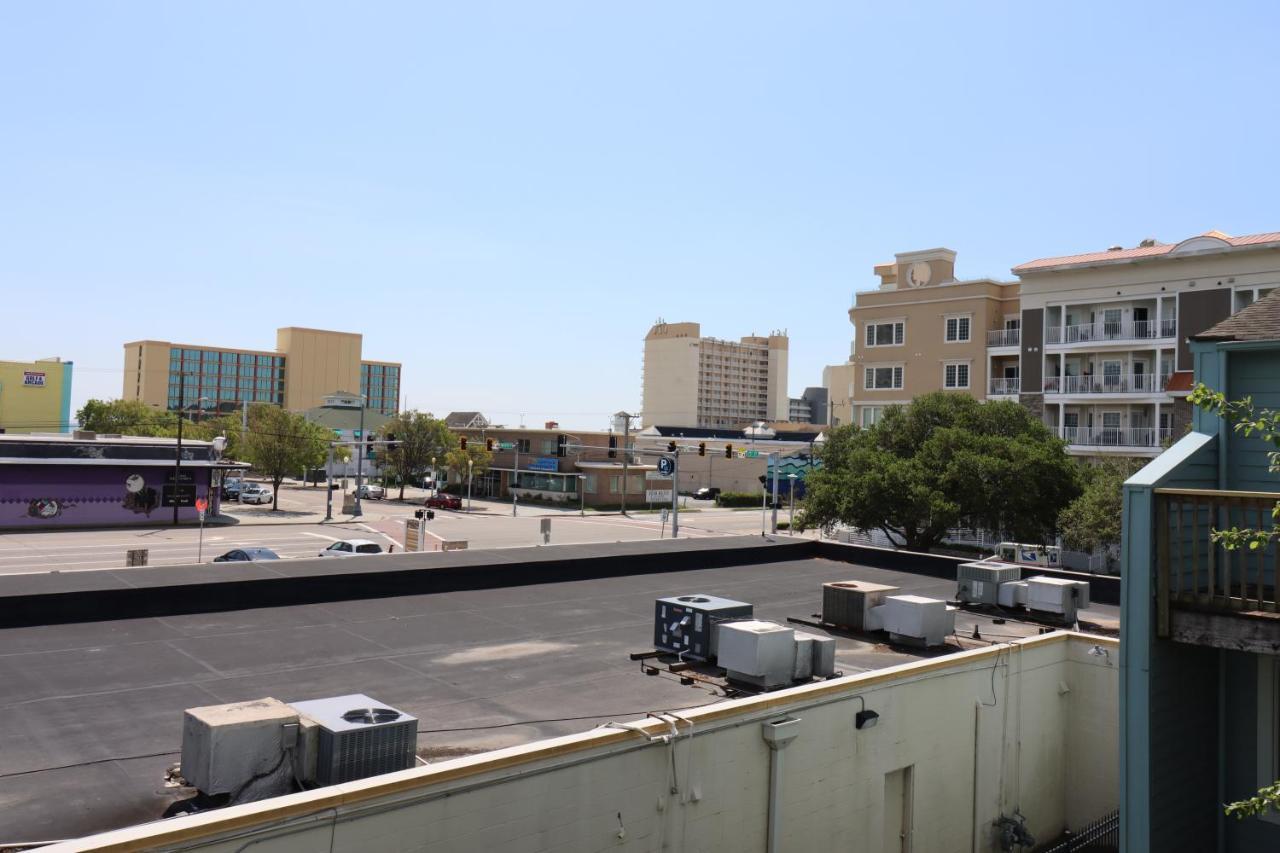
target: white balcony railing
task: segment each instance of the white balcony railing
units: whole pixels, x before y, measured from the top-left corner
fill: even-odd
[[[1171,429],[1143,427],[1109,428],[1063,427],[1060,435],[1070,445],[1096,447],[1132,447],[1151,448],[1160,446],[1171,437]]]
[[[987,331],[987,347],[999,347],[1020,346],[1020,329],[997,329]]]
[[[1066,326],[1049,326],[1046,330],[1046,344],[1067,344],[1172,338],[1176,336],[1177,318],[1163,318],[1159,321],[1098,321],[1091,323]]]
[[[1169,377],[1147,373],[1122,375],[1096,375],[1052,377],[1044,379],[1044,390],[1046,394],[1080,395],[1085,394],[1126,394],[1159,393],[1164,391]]]
[[[1020,378],[994,378],[990,379],[989,395],[994,396],[1015,396],[1019,394],[1020,388]]]

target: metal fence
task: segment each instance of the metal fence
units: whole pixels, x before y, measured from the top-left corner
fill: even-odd
[[[1067,831],[1062,836],[1045,846],[1037,848],[1036,853],[1116,853],[1120,848],[1120,817],[1118,809],[1075,832]]]

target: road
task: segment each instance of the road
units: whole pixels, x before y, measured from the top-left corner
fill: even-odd
[[[127,550],[147,548],[149,566],[206,562],[236,547],[267,547],[286,559],[314,557],[336,539],[368,538],[396,551],[404,550],[404,522],[413,515],[414,505],[389,501],[368,501],[362,519],[322,523],[324,491],[298,489],[281,491],[281,512],[273,513],[266,507],[235,507],[232,511],[241,523],[209,525],[204,531],[201,555],[199,530],[187,527],[0,534],[0,574],[83,571],[125,568]],[[511,517],[509,503],[473,501],[473,513],[438,510],[428,529],[440,540],[465,540],[470,548],[522,547],[542,544],[541,519],[551,517],[551,545],[638,540],[670,536],[670,526],[657,514],[643,513],[626,516],[588,513],[584,518],[575,511],[522,507],[518,516]],[[695,538],[760,532],[761,512],[706,509],[681,515],[681,537]],[[779,513],[779,521],[787,519],[785,511]],[[259,523],[268,517],[276,523]],[[282,519],[297,523],[277,523]]]

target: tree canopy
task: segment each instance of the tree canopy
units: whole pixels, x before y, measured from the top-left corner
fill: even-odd
[[[76,414],[76,418],[82,429],[99,433],[148,436],[161,436],[176,428],[176,414],[149,405],[141,400],[112,400],[90,399]]]
[[[468,460],[471,460],[471,477],[482,475],[487,471],[492,461],[493,454],[477,441],[470,441],[465,451],[459,447],[458,437],[451,433],[451,448],[445,456],[444,462],[448,469],[457,474],[459,483],[465,479],[468,471]]]
[[[1059,519],[1059,523],[1064,543],[1068,549],[1090,552],[1100,549],[1108,549],[1120,543],[1122,526],[1122,495],[1124,482],[1144,464],[1145,460],[1121,458],[1108,460],[1083,468],[1083,492],[1066,507]]]
[[[242,440],[240,449],[245,459],[253,465],[255,472],[271,478],[273,486],[272,511],[278,508],[279,487],[285,476],[321,466],[325,460],[332,433],[323,427],[310,422],[301,414],[296,414],[275,406],[264,405],[251,408],[248,414],[249,430]]]
[[[1047,542],[1053,537],[1059,512],[1080,493],[1078,465],[1066,454],[1063,442],[1016,402],[1000,401],[982,403],[966,395],[938,392],[918,397],[909,405],[887,407],[880,421],[865,430],[854,425],[833,429],[821,451],[822,467],[808,476],[804,507],[797,524],[803,528],[841,523],[864,529],[879,529],[910,550],[926,551],[940,544],[949,528],[969,525],[1008,535],[1025,542]]]
[[[385,451],[382,458],[384,472],[398,477],[400,481],[400,497],[403,501],[406,480],[419,477],[430,469],[432,459],[445,460],[449,451],[457,445],[457,439],[444,422],[428,413],[406,410],[380,428],[384,438],[394,437],[396,446]]]

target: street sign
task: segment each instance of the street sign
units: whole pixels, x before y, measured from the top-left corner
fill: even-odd
[[[746,458],[758,458],[760,454],[758,450],[746,450],[743,455]]]
[[[196,510],[202,513],[206,511],[208,507],[208,498],[197,498],[194,503]]]
[[[670,503],[672,500],[672,490],[667,489],[665,490],[646,490],[646,503]]]
[[[664,507],[661,511],[661,522],[666,523],[669,517],[670,511],[669,509]]]
[[[675,464],[673,458],[666,456],[661,456],[658,460],[657,465],[659,473],[670,477],[674,470]]]
[[[515,446],[513,442],[508,442],[502,441],[497,443],[498,449],[507,450],[511,450]]]

